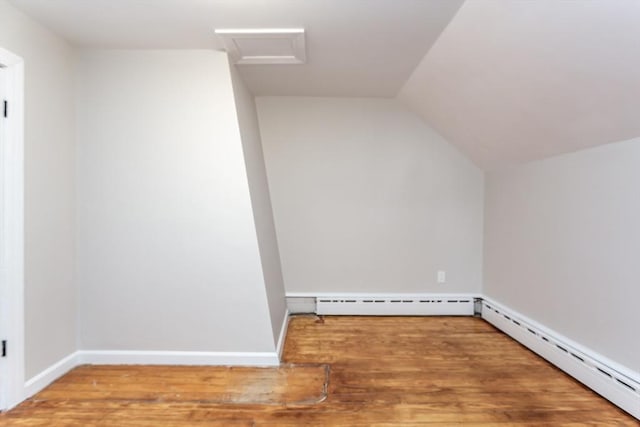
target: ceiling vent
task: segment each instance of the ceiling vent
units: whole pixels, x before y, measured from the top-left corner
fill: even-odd
[[[234,63],[241,65],[248,64],[302,64],[306,62],[305,39],[304,29],[218,29],[214,31],[224,42],[226,49]]]

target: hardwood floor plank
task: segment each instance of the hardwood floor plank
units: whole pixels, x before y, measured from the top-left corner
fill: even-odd
[[[133,366],[105,367],[83,366],[76,368],[34,397],[33,401],[75,401],[90,400],[166,402],[231,403],[256,404],[275,404],[279,405],[316,403],[326,399],[326,390],[329,377],[329,367],[325,365],[302,365],[286,364],[276,368],[220,367],[210,367],[196,366],[173,368],[169,366]]]
[[[327,399],[317,404],[294,404],[218,403],[202,398],[213,395],[240,400],[248,390],[228,379],[232,376],[238,381],[257,385],[250,392],[260,400],[288,393],[299,395],[318,381],[318,370],[298,376],[257,368],[125,366],[83,366],[73,371],[33,398],[8,413],[0,415],[0,426],[76,426],[91,427],[120,426],[124,427],[229,426],[442,426],[640,426],[639,422],[480,319],[464,317],[334,317],[298,316],[291,319],[284,351],[285,363],[297,364],[330,364]]]

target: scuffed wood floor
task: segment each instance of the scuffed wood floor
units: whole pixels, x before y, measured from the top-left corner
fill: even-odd
[[[228,382],[219,381],[223,368],[203,368],[211,378],[218,379],[198,386],[203,378],[183,367],[82,367],[76,378],[73,372],[48,389],[11,411],[0,416],[0,426],[159,426],[387,426],[450,425],[551,426],[639,426],[639,422],[561,372],[480,319],[464,317],[326,317],[302,316],[292,318],[285,347],[284,361],[293,364],[330,364],[328,397],[320,403],[298,402],[294,394],[276,386],[269,405],[226,400],[222,403],[211,403],[222,396],[238,396]],[[105,384],[112,384],[99,395],[84,394],[88,377],[99,373]],[[172,398],[169,389],[158,389],[157,377],[164,378],[170,386],[186,387],[193,395],[188,399]],[[305,393],[315,390],[318,374],[309,372],[310,388],[302,387],[300,378],[291,380]],[[185,369],[199,379],[184,385]],[[142,387],[143,381],[156,377],[156,383]],[[130,369],[128,380],[124,380],[122,369]],[[224,389],[215,390],[216,382]]]
[[[284,364],[279,367],[218,367],[184,366],[93,366],[87,365],[76,368],[34,397],[33,401],[98,401],[103,400],[129,402],[168,403],[231,404],[257,404],[290,406],[315,404],[326,400],[329,377],[329,365],[300,365]]]

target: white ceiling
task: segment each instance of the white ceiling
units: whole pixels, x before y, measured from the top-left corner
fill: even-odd
[[[302,65],[239,65],[244,80],[255,95],[360,96],[400,97],[434,128],[486,170],[640,136],[640,0],[468,0],[461,6],[463,0],[11,0],[15,5],[79,47],[128,48],[222,49],[223,44],[212,31],[221,28],[306,28],[307,63]]]
[[[481,167],[490,169],[640,136],[640,0],[529,1],[507,0],[466,1],[398,95],[423,116],[437,131],[467,154]]]
[[[395,96],[416,66],[457,11],[463,0],[11,0],[13,4],[75,45],[83,47],[110,48],[135,48],[220,49],[224,45],[212,32],[218,28],[306,28],[307,63],[302,65],[253,65],[239,66],[243,79],[255,95],[368,96]]]

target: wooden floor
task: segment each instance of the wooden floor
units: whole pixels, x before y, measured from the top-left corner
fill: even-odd
[[[326,399],[321,402],[297,400],[294,391],[284,402],[276,399],[257,404],[252,401],[220,400],[220,396],[237,393],[238,381],[261,383],[260,376],[248,376],[231,384],[220,380],[228,368],[199,368],[195,371],[182,367],[82,367],[79,375],[72,373],[39,395],[0,417],[0,426],[159,426],[413,426],[424,425],[611,426],[639,426],[639,422],[544,361],[480,319],[465,317],[293,317],[285,346],[284,362],[314,366],[329,364],[329,382]],[[97,384],[109,385],[104,394],[80,393],[97,377]],[[310,388],[300,387],[300,380],[294,380],[301,391],[317,390],[318,370],[308,372]],[[180,389],[187,386],[193,396],[177,398],[169,392]],[[276,387],[275,393],[285,393]],[[192,378],[186,386],[185,378]]]

